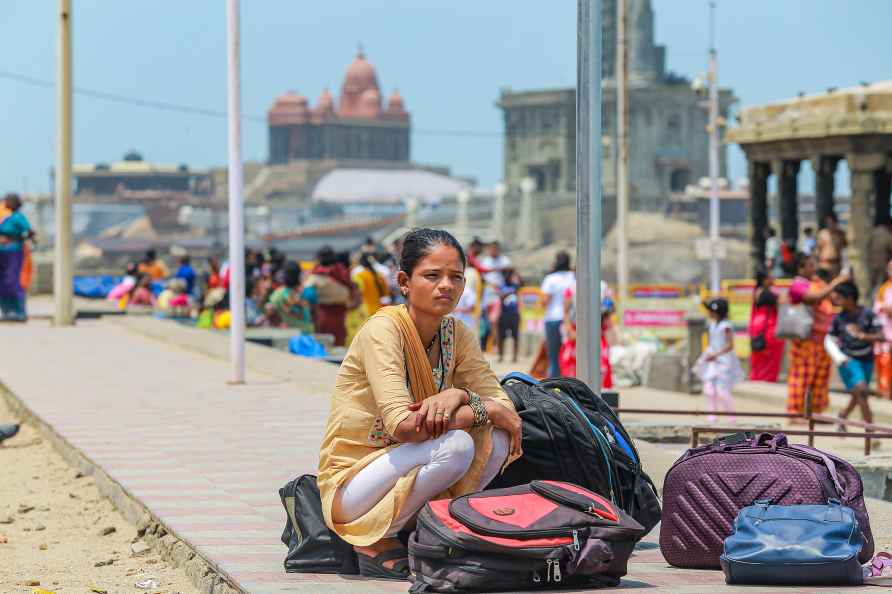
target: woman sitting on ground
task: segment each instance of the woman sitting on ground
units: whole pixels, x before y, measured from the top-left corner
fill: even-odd
[[[338,374],[325,436],[321,446],[318,481],[326,524],[356,548],[362,576],[405,579],[409,573],[406,551],[396,537],[400,531],[410,529],[418,512],[429,500],[456,496],[485,488],[506,464],[521,454],[521,420],[482,354],[475,333],[451,317],[464,288],[465,255],[457,241],[447,232],[423,229],[411,232],[405,239],[400,261],[399,287],[407,305],[385,307],[366,322],[353,341]]]

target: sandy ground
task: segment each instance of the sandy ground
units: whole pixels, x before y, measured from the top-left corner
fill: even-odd
[[[33,427],[24,425],[17,436],[0,445],[0,537],[0,590],[4,593],[31,593],[43,589],[51,592],[124,594],[137,593],[190,594],[198,592],[184,572],[169,565],[151,551],[136,555],[131,547],[141,545],[134,526],[128,523],[98,491],[91,477],[79,476]],[[18,422],[0,397],[0,423]],[[153,577],[158,586],[142,589],[135,584]]]

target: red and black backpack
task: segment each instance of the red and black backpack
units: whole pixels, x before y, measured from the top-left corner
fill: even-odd
[[[554,481],[534,481],[529,484],[480,492],[450,500],[439,500],[428,503],[419,514],[416,531],[410,536],[409,559],[415,582],[410,592],[470,592],[581,587],[616,586],[627,571],[627,563],[636,542],[644,535],[644,528],[609,500],[578,485]]]

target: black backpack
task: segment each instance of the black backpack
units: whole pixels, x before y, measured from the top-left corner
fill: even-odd
[[[496,478],[487,488],[501,488],[525,484],[537,480],[557,480],[577,484],[607,497],[642,525],[648,533],[660,520],[660,503],[653,482],[642,469],[637,449],[613,410],[602,398],[591,391],[586,384],[574,378],[555,378],[540,382],[523,374],[514,373],[504,377],[502,384],[523,422],[523,456],[508,467],[503,474]]]
[[[281,540],[289,548],[284,562],[285,572],[316,573],[334,573],[354,575],[359,573],[357,558],[352,546],[344,541],[326,526],[323,518],[320,494],[315,475],[304,475],[290,481],[278,491],[287,515],[286,523]]]

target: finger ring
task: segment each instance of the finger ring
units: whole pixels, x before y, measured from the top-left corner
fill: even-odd
[[[444,414],[444,412],[439,410],[437,412],[436,410],[435,416],[443,416]]]

